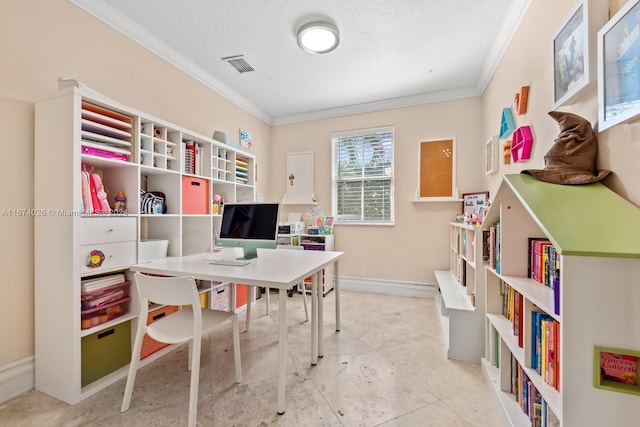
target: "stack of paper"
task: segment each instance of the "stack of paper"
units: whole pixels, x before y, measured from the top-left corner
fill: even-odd
[[[81,291],[84,292],[94,291],[101,288],[118,284],[125,282],[125,277],[123,273],[119,273],[92,279],[86,279],[81,281]]]

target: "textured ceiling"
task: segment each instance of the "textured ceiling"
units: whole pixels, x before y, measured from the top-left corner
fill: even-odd
[[[326,0],[322,1],[298,0],[134,0],[71,0],[72,2],[207,84],[252,113],[272,124],[283,123],[480,95],[522,15],[531,0]],[[296,43],[296,28],[320,16],[338,25],[341,39],[339,47],[327,55],[311,55],[301,50]],[[256,71],[241,74],[221,58],[240,54]]]

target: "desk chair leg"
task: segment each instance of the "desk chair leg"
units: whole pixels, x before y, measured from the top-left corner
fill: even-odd
[[[200,359],[201,347],[201,339],[197,338],[193,338],[190,343],[191,356],[189,359],[191,366],[190,400],[189,401],[189,410],[188,427],[195,427],[197,419],[198,392],[199,382]]]
[[[122,404],[121,408],[121,412],[125,412],[129,409],[134,385],[138,368],[140,364],[140,356],[144,332],[143,327],[139,327],[137,330],[130,365]]]

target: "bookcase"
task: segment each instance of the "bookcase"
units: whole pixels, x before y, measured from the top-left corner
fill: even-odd
[[[448,358],[479,363],[484,351],[484,269],[482,229],[477,226],[460,223],[449,223],[449,270],[434,270],[438,287],[435,298],[446,347]]]
[[[498,224],[495,267],[486,267],[486,315],[485,354],[482,361],[483,375],[495,393],[508,425],[537,425],[537,417],[548,417],[549,425],[575,426],[596,425],[630,425],[637,422],[639,400],[636,396],[597,388],[593,385],[600,379],[594,365],[594,349],[601,346],[634,350],[640,349],[640,310],[640,241],[638,231],[640,209],[616,194],[601,183],[571,186],[545,183],[525,174],[505,175],[482,226],[486,231]],[[559,256],[555,280],[549,287],[528,276],[532,267],[529,238],[548,238]],[[542,316],[549,318],[549,329],[541,329],[536,320]],[[545,342],[546,352],[538,350],[538,341]],[[549,333],[544,341],[535,339],[542,334]],[[541,357],[544,368],[536,369]],[[510,294],[514,303],[505,302]]]
[[[182,256],[211,250],[212,236],[220,228],[221,212],[214,213],[212,207],[213,194],[223,194],[226,202],[254,201],[255,159],[252,154],[222,143],[120,104],[87,88],[69,87],[35,104],[35,206],[34,212],[35,242],[35,389],[71,404],[75,404],[125,376],[138,320],[138,301],[134,286],[121,286],[129,293],[102,315],[90,316],[81,303],[83,285],[90,279],[101,279],[118,275],[131,282],[130,266],[140,261],[142,240],[168,240],[167,256]],[[82,192],[85,171],[100,176],[110,209],[97,214],[87,209]],[[141,209],[142,192],[153,192],[164,199],[165,213]],[[204,302],[212,305],[218,294],[218,283],[200,283]],[[115,211],[115,197],[120,192],[126,196],[126,211]],[[143,364],[155,360],[162,352],[171,351],[176,346],[170,346],[144,358]]]

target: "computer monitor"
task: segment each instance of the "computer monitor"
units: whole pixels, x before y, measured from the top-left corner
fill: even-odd
[[[218,242],[221,246],[242,248],[244,254],[243,259],[249,259],[257,257],[257,248],[277,248],[277,233],[279,218],[279,211],[280,205],[276,203],[250,203],[238,204],[228,203],[224,205]]]

